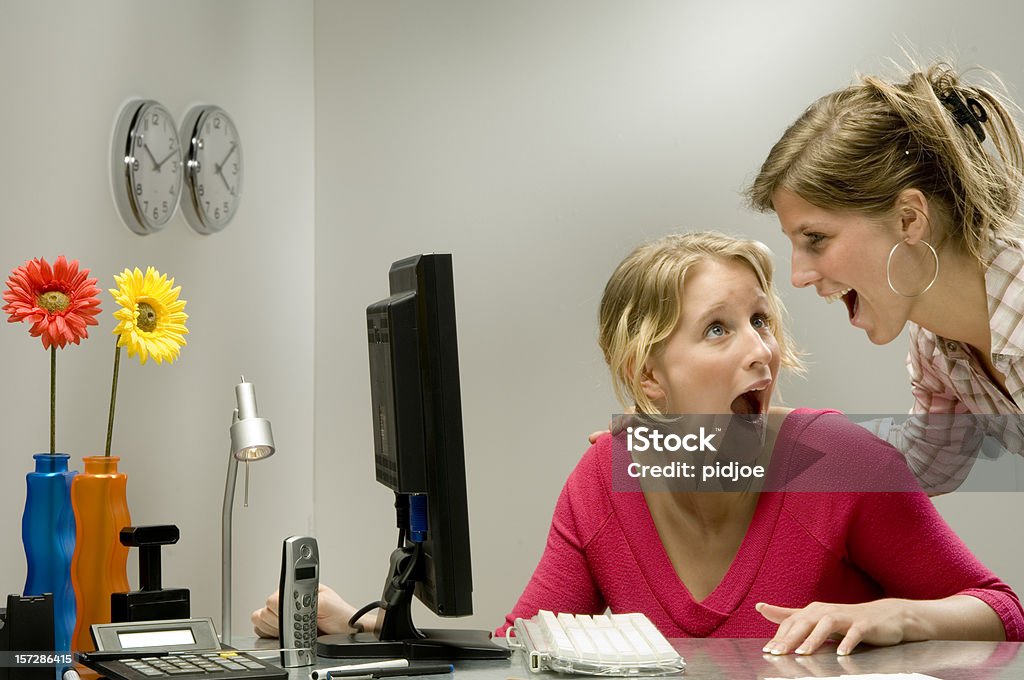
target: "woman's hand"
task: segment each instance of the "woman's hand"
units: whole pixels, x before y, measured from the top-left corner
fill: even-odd
[[[590,434],[588,438],[590,444],[594,444],[602,436],[609,433],[613,435],[616,435],[628,427],[636,422],[634,417],[633,408],[629,408],[626,413],[614,415],[609,424],[609,430],[604,430],[596,431]]]
[[[844,604],[812,603],[804,608],[794,609],[759,603],[755,607],[764,617],[779,624],[779,629],[763,651],[775,654],[811,654],[829,637],[841,638],[837,651],[838,655],[848,655],[861,642],[878,646],[894,645],[906,641],[935,640],[1006,640],[1006,634],[1002,620],[987,603],[971,595],[956,594],[939,600],[920,600],[888,598],[860,604]]]
[[[780,625],[773,639],[764,647],[763,652],[774,654],[812,654],[828,639],[833,637],[842,638],[836,652],[840,655],[848,655],[861,642],[878,646],[894,645],[904,641],[907,623],[907,600],[889,598],[858,604],[832,604],[815,602],[801,609],[788,608],[762,603],[756,605],[757,611],[769,620]]]
[[[355,631],[348,624],[356,609],[329,587],[320,583],[318,593],[317,616],[317,632],[325,634],[350,633]],[[279,604],[277,591],[268,596],[265,607],[253,612],[251,619],[256,633],[259,637],[270,638],[278,637]],[[374,630],[375,616],[371,613],[363,616],[359,622],[366,631]]]

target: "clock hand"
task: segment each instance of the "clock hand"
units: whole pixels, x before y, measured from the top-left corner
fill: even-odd
[[[154,166],[154,170],[159,171],[160,169],[160,163],[158,163],[155,157],[150,150],[147,143],[144,143],[143,146],[152,161]]]
[[[234,191],[221,171],[221,166],[216,166],[216,173],[220,176],[226,187],[231,195],[234,195]]]
[[[236,148],[237,144],[232,142],[228,152],[220,164],[215,163],[215,174],[219,175],[231,195],[235,195],[234,191],[228,182],[223,172],[223,167],[234,152]]]
[[[177,149],[174,149],[167,154],[167,156],[158,163],[157,162],[156,169],[159,171],[164,163],[177,153]]]
[[[218,167],[218,173],[221,168],[225,165],[228,159],[234,152],[236,148],[236,143],[232,142],[232,143],[228,152]]]

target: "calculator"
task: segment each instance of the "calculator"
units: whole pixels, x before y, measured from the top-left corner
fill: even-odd
[[[79,662],[111,680],[285,680],[288,672],[270,662],[219,645],[211,618],[204,618],[91,625],[91,632],[98,651],[80,655]]]

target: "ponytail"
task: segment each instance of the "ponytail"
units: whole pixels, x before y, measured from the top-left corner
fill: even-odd
[[[808,202],[827,209],[859,211],[877,219],[892,215],[898,194],[907,189],[916,188],[926,195],[942,225],[933,224],[932,238],[940,244],[950,240],[983,263],[990,258],[992,239],[1017,237],[1021,183],[1024,176],[1024,148],[1019,127],[1010,112],[1017,107],[997,94],[994,87],[964,85],[959,75],[947,64],[938,63],[909,75],[905,82],[895,84],[873,76],[863,77],[859,83],[824,96],[809,107],[773,147],[747,194],[753,208],[763,211],[773,210],[773,195],[779,188],[792,191]]]

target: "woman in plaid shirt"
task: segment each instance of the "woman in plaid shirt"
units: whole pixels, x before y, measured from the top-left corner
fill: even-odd
[[[1021,415],[1024,398],[1024,247],[1019,241],[1018,206],[1024,168],[1024,146],[1009,104],[992,87],[966,84],[950,66],[938,62],[897,83],[870,76],[815,101],[774,145],[747,194],[753,207],[775,212],[792,244],[792,282],[797,287],[813,286],[828,302],[844,301],[851,324],[864,330],[874,344],[890,343],[909,322],[911,344],[907,362],[915,401],[910,419],[897,426],[877,422],[875,431],[902,451],[927,492],[936,494],[956,489],[967,475],[984,435],[993,435],[1009,452],[1024,453],[1024,430]]]

